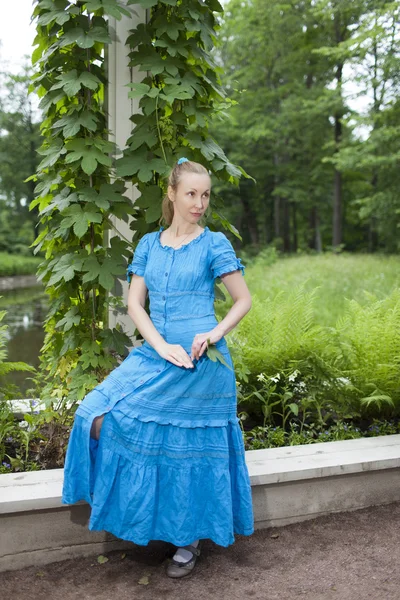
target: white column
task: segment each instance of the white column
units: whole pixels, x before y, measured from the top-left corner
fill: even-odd
[[[126,141],[130,135],[133,124],[130,120],[131,115],[139,111],[139,99],[128,98],[129,88],[125,86],[130,82],[140,82],[145,75],[136,68],[129,67],[128,48],[125,43],[132,29],[136,28],[138,24],[145,23],[146,11],[138,5],[125,7],[133,12],[131,17],[123,16],[121,20],[109,19],[111,30],[115,32],[117,38],[107,48],[108,92],[107,98],[108,108],[108,128],[110,132],[109,139],[115,142],[118,148],[122,151],[126,145]],[[125,308],[119,311],[109,311],[109,325],[112,329],[119,322],[128,335],[132,335],[134,330],[133,323],[127,314],[126,307],[128,285],[124,277],[117,281],[111,293],[118,296],[123,295]],[[126,238],[131,239],[132,232],[125,222],[113,218],[113,222],[117,230],[121,232]],[[133,203],[138,195],[135,186],[128,185],[127,195]],[[108,235],[107,244],[113,235],[117,235],[115,231],[111,230]]]

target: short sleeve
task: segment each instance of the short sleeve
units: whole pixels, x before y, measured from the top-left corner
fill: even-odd
[[[214,279],[224,274],[238,270],[244,275],[245,268],[241,261],[241,259],[237,257],[233,247],[231,243],[223,232],[217,232],[213,234],[213,238],[211,244],[211,269]]]
[[[136,274],[140,276],[144,276],[147,261],[149,245],[148,244],[148,236],[146,233],[140,240],[136,247],[132,261],[127,267],[126,276],[128,282],[130,283],[132,274]]]

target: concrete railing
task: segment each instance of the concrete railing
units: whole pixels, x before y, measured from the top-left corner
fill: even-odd
[[[400,434],[350,440],[245,452],[252,487],[255,522],[256,528],[275,527],[332,513],[357,509],[394,502],[400,498]],[[113,549],[127,548],[132,545],[105,532],[91,532],[86,528],[90,509],[86,502],[67,507],[61,504],[63,469],[45,471],[0,475],[0,571],[47,563],[77,556],[84,556]]]
[[[0,277],[0,291],[12,290],[16,289],[32,287],[44,285],[37,279],[36,275],[21,275],[19,276],[9,276]]]

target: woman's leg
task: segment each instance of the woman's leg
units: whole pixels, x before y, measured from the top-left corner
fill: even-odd
[[[178,547],[178,548],[173,558],[179,562],[186,562],[192,559],[193,558],[193,554],[191,551],[184,548]],[[199,540],[195,540],[195,541],[191,543],[192,546],[197,547],[199,542]]]
[[[104,414],[100,416],[95,418],[94,417],[91,428],[90,436],[96,440],[99,440],[100,436],[100,433],[104,418]]]

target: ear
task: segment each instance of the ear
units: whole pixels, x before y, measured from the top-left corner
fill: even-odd
[[[167,194],[170,201],[173,202],[175,201],[175,192],[173,187],[172,186],[168,186]]]

